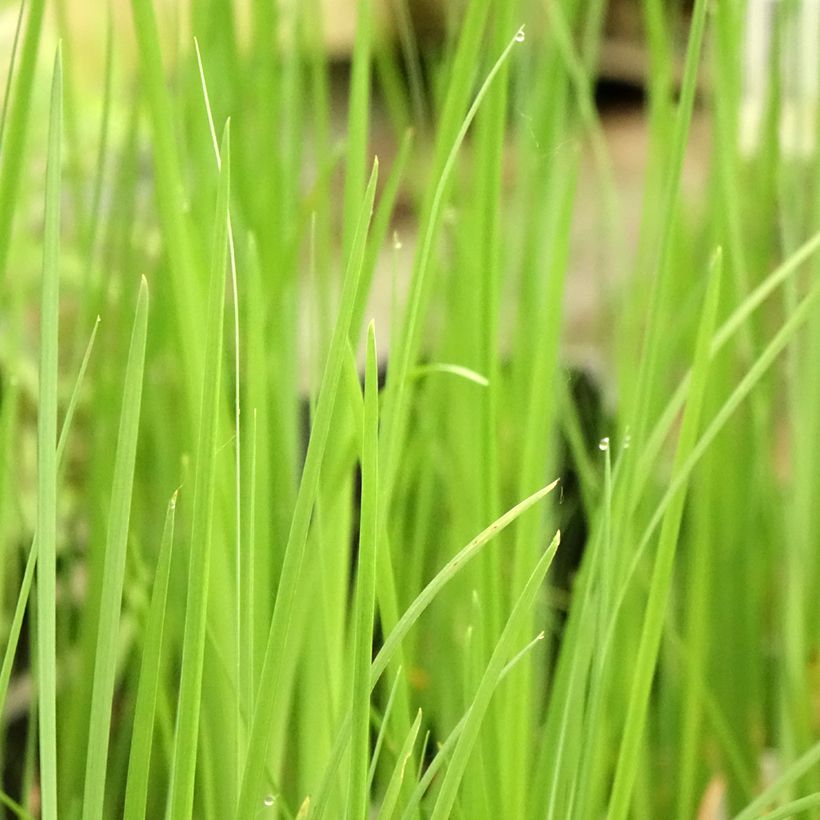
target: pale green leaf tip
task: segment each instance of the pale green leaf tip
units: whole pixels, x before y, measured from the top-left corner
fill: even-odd
[[[220,156],[223,161],[229,157],[230,149],[230,131],[231,119],[229,115],[225,122],[220,149]]]

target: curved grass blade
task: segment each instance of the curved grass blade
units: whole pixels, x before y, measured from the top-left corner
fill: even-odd
[[[762,815],[761,820],[781,820],[784,818],[790,818],[802,813],[807,812],[820,806],[820,793],[815,793],[789,802],[775,810]]]
[[[724,427],[736,410],[767,372],[798,331],[808,320],[820,297],[820,284],[816,284],[801,301],[737,385],[700,437],[686,460],[676,472],[665,493],[656,506],[655,511],[634,551],[632,561],[619,588],[611,625],[602,651],[606,653],[610,649],[614,632],[612,627],[625,599],[628,590],[653,535],[678,490],[688,481],[689,475],[712,442]]]
[[[140,820],[145,817],[148,789],[148,780],[155,723],[156,705],[160,681],[160,665],[173,543],[177,493],[175,492],[168,504],[146,626],[140,673],[135,706],[123,817],[127,820]]]
[[[23,820],[33,820],[33,816],[20,805],[4,792],[0,790],[0,804],[4,805],[9,812],[14,816]]]
[[[362,479],[359,550],[355,612],[355,624],[352,716],[351,767],[349,786],[348,817],[352,819],[367,817],[370,710],[370,684],[369,677],[372,652],[376,586],[376,557],[378,482],[378,368],[374,324],[368,327],[364,397],[364,417],[362,439]]]
[[[89,727],[83,806],[83,820],[95,820],[103,817],[112,706],[117,666],[117,641],[120,629],[120,619],[140,414],[147,331],[148,305],[148,287],[144,276],[141,281],[124,381],[124,388],[115,460],[103,572]]]
[[[419,781],[408,802],[400,820],[410,820],[438,772],[448,759],[465,726],[469,713],[469,709],[453,728]],[[543,631],[521,649],[506,665],[497,680],[496,688],[531,650],[545,638]]]
[[[480,682],[454,750],[432,813],[432,820],[442,820],[451,816],[461,781],[491,699],[507,663],[512,642],[518,633],[535,599],[560,543],[560,532],[557,532],[550,545],[538,561],[524,588],[516,601]]]
[[[559,482],[557,480],[526,498],[486,528],[455,555],[437,574],[418,595],[408,608],[387,637],[371,666],[370,685],[372,691],[399,648],[404,638],[419,618],[443,588],[477,555],[486,544],[556,487]],[[340,729],[320,788],[314,801],[314,817],[321,817],[324,812],[332,782],[341,763],[350,735],[352,725],[349,713]]]
[[[40,546],[40,556],[37,565],[37,638],[41,797],[43,819],[50,820],[57,817],[56,627],[56,567],[57,465],[56,454],[59,303],[59,277],[62,114],[62,76],[61,53],[59,45],[55,57],[51,96],[46,183],[40,331],[40,370],[39,375],[37,477],[37,528]]]
[[[808,240],[765,278],[738,306],[716,331],[711,345],[710,356],[714,358],[740,330],[749,318],[777,288],[790,280],[810,258],[820,250],[820,232]],[[661,414],[648,437],[638,461],[636,472],[634,497],[639,497],[649,478],[665,441],[686,400],[691,383],[691,370],[683,378]]]
[[[215,212],[210,275],[204,375],[201,390],[201,403],[197,450],[186,607],[176,731],[169,795],[170,817],[185,818],[192,814],[202,691],[202,673],[205,649],[212,532],[215,505],[217,440],[221,390],[222,354],[230,192],[230,120],[224,128],[220,152],[221,158]]]
[[[752,802],[733,819],[736,820],[753,820],[762,816],[768,817],[769,815],[763,813],[765,809],[781,791],[789,786],[820,763],[820,742],[813,746],[801,757],[792,764]]]
[[[473,559],[490,540],[508,526],[527,510],[551,492],[559,484],[558,479],[526,498],[494,522],[457,553],[437,574],[422,591],[408,608],[385,640],[383,645],[373,662],[371,670],[371,687],[374,687],[406,635],[424,611],[438,594],[469,561]]]
[[[447,363],[431,363],[424,365],[419,365],[413,368],[410,372],[410,378],[415,379],[419,379],[431,374],[446,374],[459,377],[483,387],[488,387],[490,383],[487,378],[474,370],[460,365]]]

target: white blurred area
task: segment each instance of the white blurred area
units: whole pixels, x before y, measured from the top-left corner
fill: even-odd
[[[780,149],[784,155],[805,160],[814,153],[817,140],[818,116],[818,89],[820,85],[820,0],[748,0],[744,38],[744,81],[739,140],[742,153],[749,157],[760,150],[765,134],[767,113],[775,91],[780,95],[778,133]]]

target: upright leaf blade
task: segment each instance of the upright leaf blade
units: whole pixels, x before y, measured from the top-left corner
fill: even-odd
[[[42,799],[42,816],[47,820],[57,817],[56,627],[56,565],[57,463],[56,454],[59,290],[62,107],[62,75],[61,52],[58,44],[54,65],[51,99],[46,186],[40,333],[40,375],[38,415],[38,465],[37,526],[40,548],[40,558],[37,568],[37,624],[40,757],[40,772]]]
[[[369,678],[372,648],[376,582],[376,557],[378,478],[378,369],[374,326],[372,322],[368,328],[364,398],[364,416],[362,440],[362,490],[355,620],[352,722],[353,736],[351,746],[351,770],[349,786],[348,817],[352,819],[367,817],[370,710],[370,682]]]
[[[202,674],[205,648],[212,531],[215,501],[217,439],[221,381],[230,186],[230,124],[226,123],[220,150],[221,159],[214,224],[210,277],[204,375],[201,393],[201,402],[188,576],[188,586],[176,731],[169,798],[170,816],[177,818],[190,817],[193,809],[194,785],[202,692]]]
[[[135,709],[123,816],[128,820],[138,820],[145,817],[148,787],[148,779],[155,722],[156,704],[160,681],[160,665],[173,544],[177,493],[174,494],[168,505],[147,620]]]
[[[333,334],[316,406],[315,419],[311,433],[284,558],[275,605],[263,662],[259,690],[268,694],[265,698],[258,699],[252,722],[236,818],[252,817],[262,797],[261,786],[273,720],[277,717],[275,709],[280,672],[279,666],[285,656],[289,627],[305,554],[310,518],[318,489],[320,470],[327,442],[350,330],[364,256],[366,238],[374,201],[379,162],[375,162],[362,204],[345,276],[341,306]]]
[[[89,727],[83,807],[83,820],[92,820],[103,817],[111,716],[117,665],[116,661],[133,485],[142,393],[148,317],[148,287],[144,276],[140,284],[125,378],[112,488],[104,564]]]

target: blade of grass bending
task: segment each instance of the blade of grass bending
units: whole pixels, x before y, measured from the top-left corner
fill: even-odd
[[[371,665],[370,684],[372,691],[396,653],[402,641],[412,627],[441,590],[473,559],[488,542],[559,485],[557,480],[525,499],[494,522],[459,551],[437,574],[419,594],[387,637],[381,649]],[[352,725],[349,713],[340,729],[320,788],[314,801],[314,817],[322,817],[331,785],[342,760],[350,735]]]
[[[754,311],[781,285],[788,281],[820,248],[820,233],[817,233],[784,261],[751,292],[717,330],[712,341],[710,356],[715,357],[741,328]],[[634,495],[639,498],[657,460],[659,453],[687,397],[691,379],[691,371],[684,377],[663,411],[648,438],[638,462]]]
[[[407,764],[411,757],[422,721],[422,712],[420,708],[398,754],[394,768],[389,781],[381,807],[377,816],[377,820],[389,820],[393,817],[399,797]],[[368,815],[360,815],[361,818]]]
[[[372,649],[375,606],[378,479],[378,367],[374,325],[371,321],[368,329],[364,397],[364,415],[362,439],[362,480],[357,587],[356,591],[352,717],[351,766],[349,784],[348,817],[354,819],[367,817],[370,710],[370,683],[369,678]]]
[[[37,568],[37,606],[38,626],[37,637],[40,758],[42,813],[44,820],[57,817],[56,690],[56,562],[57,470],[56,451],[58,351],[62,109],[62,72],[59,44],[55,58],[51,97],[46,179],[40,331],[40,360],[38,409],[37,488],[37,528],[40,552]]]
[[[45,0],[32,0],[30,6],[13,100],[8,111],[8,118],[5,122],[2,156],[0,156],[0,282],[4,280],[11,238],[11,231],[24,161],[29,118],[32,107],[32,90],[44,10]]]
[[[535,599],[560,543],[560,530],[537,563],[530,577],[515,604],[490,659],[468,713],[448,767],[432,813],[432,820],[442,820],[451,816],[462,777],[492,697],[506,665],[510,651],[510,644],[517,634]]]
[[[632,561],[620,586],[611,624],[603,649],[605,653],[610,649],[614,632],[613,628],[614,620],[623,605],[628,590],[647,547],[667,508],[678,491],[688,480],[690,474],[706,450],[743,401],[762,378],[799,329],[809,318],[820,296],[820,284],[816,284],[808,294],[804,297],[729,396],[703,433],[684,464],[678,469],[664,495],[658,504],[634,552]]]
[[[148,287],[144,276],[141,281],[125,375],[123,396],[115,459],[104,563],[89,726],[83,805],[83,819],[90,820],[103,817],[111,715],[117,665],[118,640],[138,434],[139,426],[148,317]]]
[[[734,818],[734,820],[753,820],[762,816],[768,816],[762,814],[766,806],[770,804],[777,794],[800,778],[820,762],[820,742],[813,746],[801,757],[792,764],[769,786],[753,801]]]
[[[0,790],[0,804],[4,805],[15,817],[21,818],[21,820],[33,820],[33,815],[29,814],[23,807],[4,792]]]
[[[820,806],[820,793],[815,793],[791,801],[776,809],[761,816],[761,820],[780,820],[783,818],[790,818],[802,813],[809,811]]]
[[[35,532],[30,548],[7,639],[0,671],[0,716],[3,712],[14,660],[19,640],[37,562],[39,543]],[[90,358],[100,321],[98,316],[91,334],[68,405],[61,430],[56,452],[56,461],[58,477],[64,465],[64,454],[81,388]]]
[[[210,274],[204,376],[201,389],[201,404],[198,436],[186,607],[176,731],[169,795],[170,816],[177,818],[190,817],[192,812],[202,689],[202,673],[205,647],[212,530],[215,503],[217,439],[221,392],[222,353],[230,191],[230,120],[225,125],[220,152],[221,158],[215,213]]]
[[[503,515],[484,530],[450,560],[427,585],[407,609],[385,640],[383,645],[373,662],[371,672],[371,687],[374,687],[407,633],[443,587],[447,585],[462,568],[479,553],[484,545],[555,488],[560,481],[557,480],[532,494]]]
[[[411,370],[409,375],[411,379],[419,379],[431,374],[446,374],[456,376],[467,380],[483,387],[488,387],[490,383],[487,378],[474,370],[457,364],[443,363],[431,363],[424,365],[418,365]]]
[[[463,729],[469,714],[469,709],[457,723],[441,746],[435,757],[420,778],[408,802],[400,820],[410,820],[437,773],[450,755]],[[543,631],[521,649],[506,665],[497,680],[496,686],[502,682],[509,674],[545,636]]]
[[[686,481],[677,490],[664,516],[644,619],[625,723],[607,815],[615,820],[624,820],[627,816],[640,760],[640,746],[645,726],[651,684],[654,675],[671,587],[675,556],[687,488]],[[675,458],[676,471],[684,464],[695,447],[710,363],[710,346],[717,313],[722,267],[722,256],[719,248],[710,267],[710,280],[704,303],[692,371],[692,381]]]
[[[268,694],[257,701],[250,729],[248,746],[237,811],[237,818],[252,817],[255,812],[263,776],[267,750],[274,720],[284,720],[285,716],[276,713],[281,660],[284,656],[294,602],[300,579],[311,515],[317,492],[321,466],[327,443],[344,359],[363,261],[368,228],[372,211],[378,172],[378,161],[376,161],[364,196],[345,276],[341,305],[334,330],[319,392],[315,415],[287,543],[263,662],[258,690]]]
[[[140,820],[145,817],[148,791],[148,780],[155,723],[156,704],[160,681],[160,665],[173,544],[177,491],[168,504],[147,620],[134,715],[123,816],[127,820]]]

